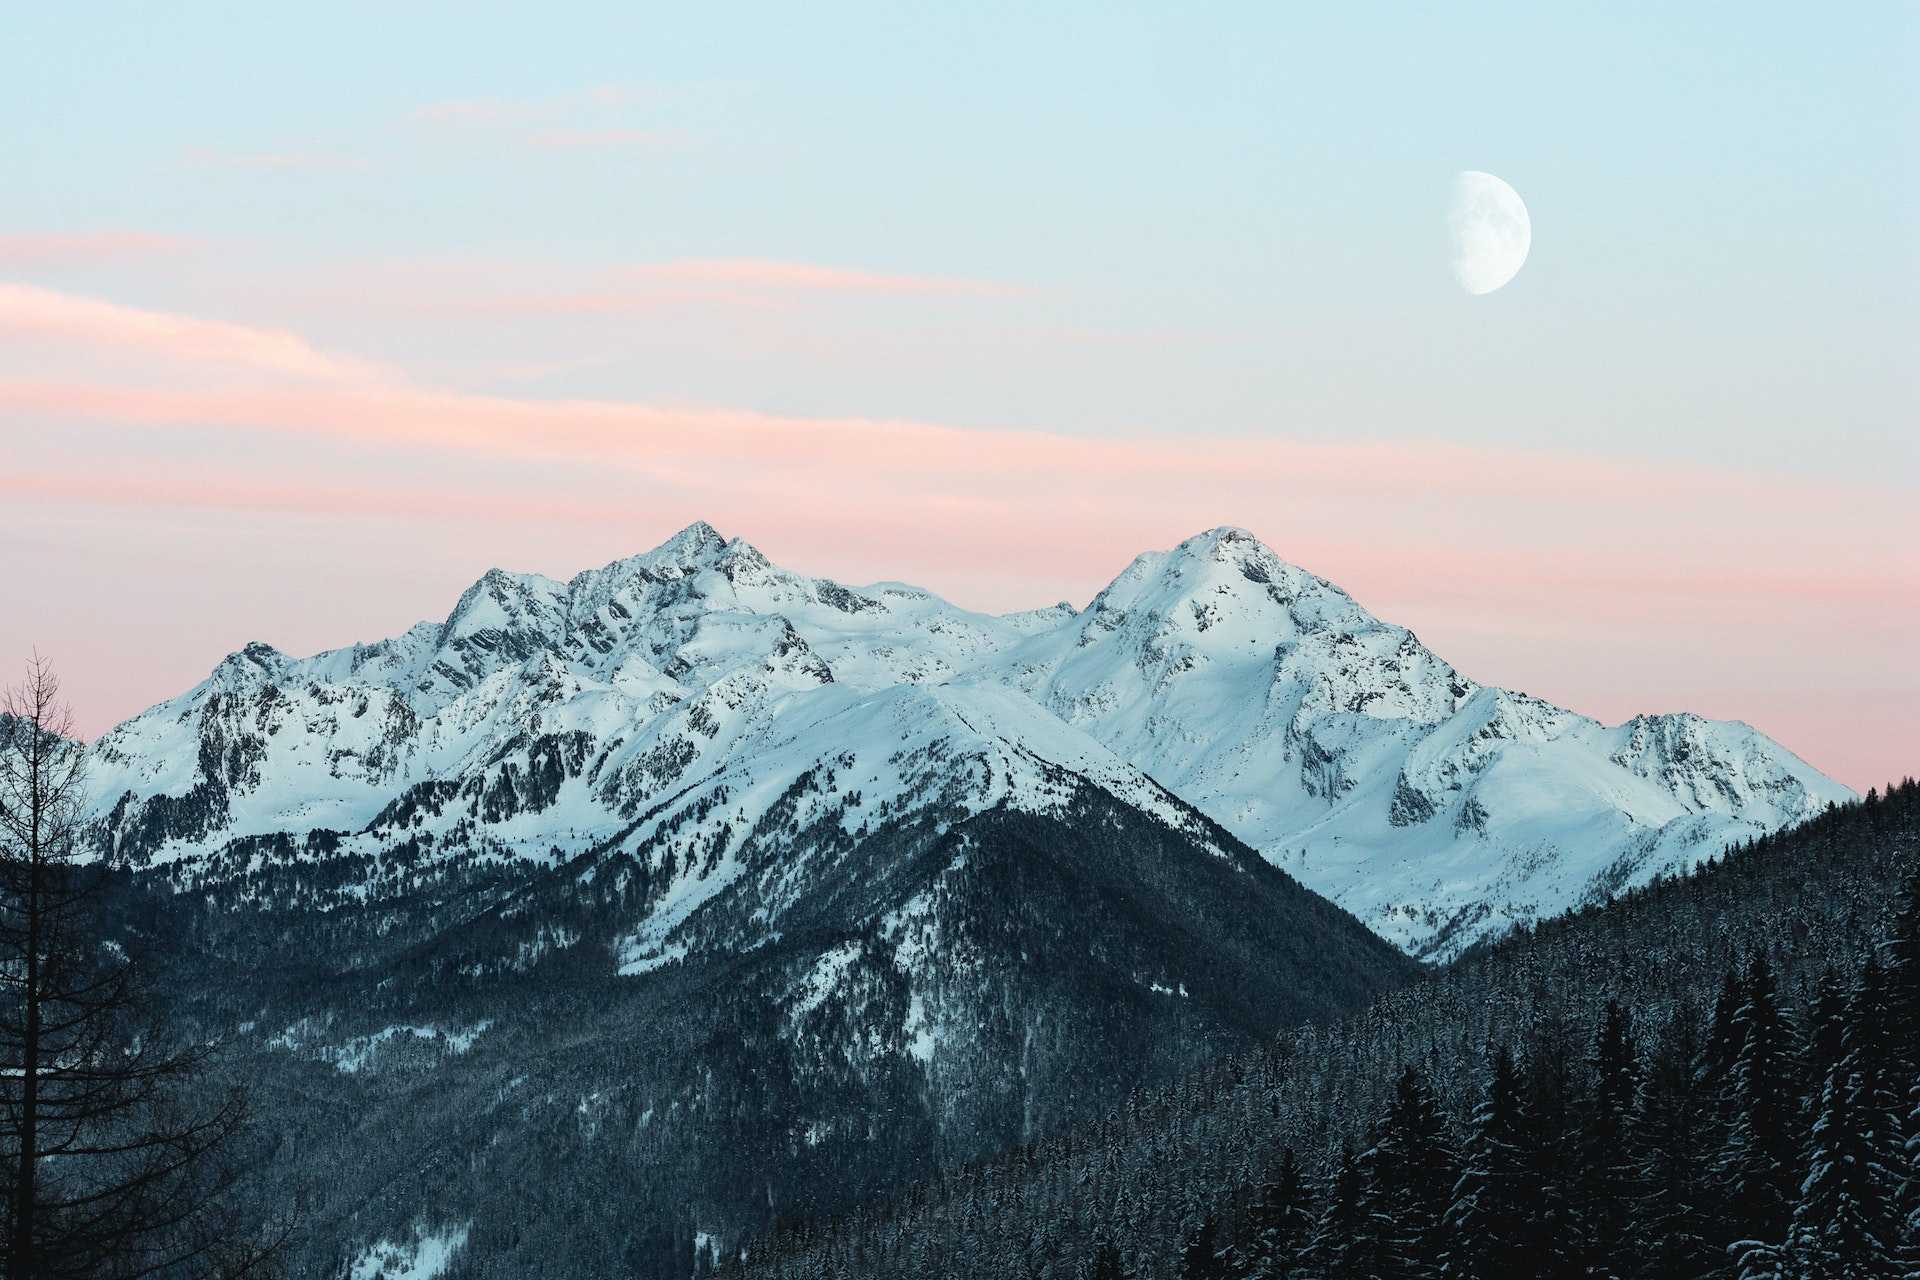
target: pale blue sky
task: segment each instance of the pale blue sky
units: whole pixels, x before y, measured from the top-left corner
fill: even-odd
[[[1747,719],[1859,786],[1909,768],[1920,694],[1910,641],[1919,622],[1920,8],[1910,3],[1375,5],[487,5],[385,3],[13,5],[0,50],[0,552],[39,607],[0,615],[0,665],[38,645],[68,666],[89,729],[180,691],[249,639],[300,652],[390,634],[441,609],[491,564],[568,576],[707,518],[795,568],[855,581],[906,577],[980,608],[1083,601],[1136,553],[1220,523],[1244,525],[1477,675],[1610,718],[1676,708]],[[1501,175],[1531,207],[1533,255],[1510,285],[1470,298],[1450,278],[1443,215],[1455,171]],[[137,651],[109,619],[140,618]]]
[[[125,300],[287,323],[331,344],[427,364],[496,355],[583,366],[547,375],[542,392],[679,398],[799,413],[856,413],[1092,432],[1290,432],[1467,438],[1844,470],[1866,451],[1911,467],[1917,279],[1914,7],[1906,4],[1806,5],[1146,6],[1038,6],[348,5],[41,6],[14,13],[0,86],[14,225],[145,229],[218,242],[222,267],[191,283],[110,265]],[[826,316],[827,351],[716,342],[724,323],[611,332],[603,321],[421,336],[413,317],[370,316],[290,298],[278,278],[324,264],[429,259],[579,266],[733,256],[976,278],[1032,291],[1016,307],[924,299]],[[1515,284],[1487,300],[1460,297],[1446,275],[1440,209],[1452,170],[1498,172],[1530,203],[1536,247]],[[658,131],[660,143],[533,149],[504,124],[429,123],[419,109],[460,99],[514,104],[526,129]]]

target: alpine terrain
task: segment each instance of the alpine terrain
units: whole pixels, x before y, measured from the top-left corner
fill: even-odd
[[[1446,958],[1519,922],[1627,888],[1813,814],[1849,794],[1749,728],[1667,715],[1611,728],[1528,697],[1477,684],[1339,590],[1229,528],[1139,558],[1088,605],[989,617],[896,582],[853,588],[777,568],[751,546],[697,523],[652,551],[561,581],[492,570],[445,617],[381,642],[296,659],[257,643],[223,659],[204,683],[106,733],[89,750],[88,835],[128,898],[116,947],[152,957],[183,1041],[220,1041],[262,1120],[255,1201],[295,1213],[295,1274],[495,1276],[687,1275],[795,1222],[818,1222],[955,1167],[1099,1124],[1117,1107],[1290,1028],[1352,1015],[1420,976],[1415,957]]]
[[[1222,527],[1137,559],[1088,605],[984,616],[897,582],[854,589],[778,569],[751,546],[697,523],[650,552],[560,581],[491,570],[445,616],[390,639],[297,660],[259,643],[227,657],[202,684],[114,729],[96,744],[93,781],[101,844],[116,862],[198,883],[230,879],[275,855],[354,870],[301,882],[303,904],[348,904],[447,861],[521,868],[617,849],[647,851],[632,869],[604,873],[625,886],[645,879],[647,910],[618,942],[619,969],[638,974],[702,948],[739,946],[773,918],[727,925],[705,908],[772,858],[789,879],[765,886],[780,901],[802,895],[800,872],[775,849],[798,842],[856,852],[875,833],[943,805],[1038,814],[1056,811],[1078,787],[1215,849],[1226,832],[1418,958],[1448,958],[1478,940],[1690,865],[1732,843],[1794,824],[1853,794],[1745,724],[1652,714],[1612,727],[1521,693],[1480,684],[1325,580],[1285,562],[1245,532]]]

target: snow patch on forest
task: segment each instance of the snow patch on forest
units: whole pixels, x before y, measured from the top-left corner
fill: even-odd
[[[662,947],[656,946],[650,947],[640,938],[628,938],[620,946],[618,971],[619,976],[635,976],[645,974],[685,958],[689,953],[689,947],[683,943]]]
[[[938,1037],[922,996],[916,990],[910,997],[908,1013],[904,1021],[903,1030],[907,1037],[906,1049],[909,1054],[924,1065],[931,1062],[938,1044]]]
[[[819,1007],[837,988],[847,972],[859,956],[861,946],[856,942],[848,942],[821,954],[795,990],[791,1014],[796,1022]]]
[[[448,1051],[455,1054],[464,1053],[483,1030],[485,1025],[448,1036],[435,1026],[392,1025],[370,1035],[353,1039],[334,1049],[322,1051],[323,1056],[330,1056],[336,1069],[349,1074],[357,1073],[371,1066],[379,1049],[398,1036],[408,1036],[427,1041],[442,1040]]]
[[[398,1244],[382,1239],[369,1246],[351,1263],[350,1280],[436,1280],[448,1267],[457,1253],[465,1246],[470,1234],[470,1224],[462,1224],[439,1232],[419,1233],[408,1243]]]
[[[466,1054],[482,1035],[494,1025],[490,1018],[465,1027],[446,1027],[436,1024],[393,1024],[367,1035],[354,1037],[338,1044],[316,1044],[317,1034],[325,1028],[316,1028],[310,1020],[302,1020],[264,1043],[269,1048],[308,1053],[330,1063],[340,1072],[354,1074],[376,1067],[379,1049],[400,1037],[410,1037],[429,1043],[445,1054],[456,1056]]]

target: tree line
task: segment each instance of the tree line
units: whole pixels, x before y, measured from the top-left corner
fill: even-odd
[[[1920,880],[1915,873],[1920,790],[1911,779],[1790,831],[1741,845],[1703,868],[1522,932],[1333,1028],[1307,1029],[1160,1093],[1137,1097],[1101,1125],[926,1182],[893,1201],[749,1244],[730,1269],[749,1277],[944,1275],[1082,1278],[1456,1277],[1565,1276],[1875,1277],[1920,1274]]]
[[[1615,997],[1585,1044],[1563,1023],[1543,1021],[1522,1046],[1497,1045],[1485,1068],[1480,1100],[1464,1128],[1446,1123],[1420,1066],[1405,1066],[1363,1149],[1346,1146],[1319,1187],[1308,1185],[1290,1148],[1227,1228],[1219,1211],[1206,1211],[1183,1243],[1179,1275],[1197,1280],[1265,1280],[1269,1277],[1652,1277],[1734,1275],[1742,1278],[1892,1276],[1920,1269],[1920,901],[1915,881],[1884,963],[1873,957],[1850,975],[1823,974],[1810,1026],[1801,1026],[1783,1004],[1764,952],[1726,976],[1710,1014],[1683,1008],[1644,1029]],[[1110,1244],[1086,1270],[1102,1280],[1127,1274]]]

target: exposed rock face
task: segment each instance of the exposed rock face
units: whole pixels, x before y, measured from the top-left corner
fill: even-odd
[[[1082,611],[1065,604],[999,618],[970,612],[900,583],[855,589],[779,569],[752,547],[697,523],[656,549],[565,582],[493,569],[466,591],[446,618],[385,641],[296,660],[258,643],[224,659],[202,685],[118,727],[93,747],[102,847],[133,865],[203,861],[236,839],[321,833],[377,870],[391,846],[547,860],[581,853],[646,820],[659,851],[731,847],[805,776],[830,768],[842,788],[832,802],[846,831],[870,830],[929,804],[1044,811],[1047,769],[1066,769],[1164,821],[1191,806],[1415,955],[1445,956],[1489,932],[1690,863],[1737,839],[1793,823],[1850,793],[1750,728],[1686,715],[1644,716],[1616,728],[1464,677],[1406,630],[1375,618],[1337,587],[1280,559],[1243,530],[1217,529],[1136,560]]]

